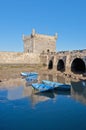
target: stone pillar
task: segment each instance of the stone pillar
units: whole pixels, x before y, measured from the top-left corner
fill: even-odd
[[[57,55],[54,55],[53,67],[53,70],[57,71]]]
[[[71,65],[70,64],[71,58],[70,54],[66,56],[66,59],[65,70],[66,73],[71,73]]]

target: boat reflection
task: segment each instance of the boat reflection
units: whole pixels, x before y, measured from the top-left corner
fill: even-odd
[[[0,91],[0,104],[1,102],[10,101],[17,101],[15,100],[19,101],[25,99],[29,102],[30,100],[30,102],[32,106],[32,107],[39,103],[44,102],[49,100],[53,100],[56,101],[58,97],[58,96],[62,95],[60,96],[70,97],[86,105],[86,81],[80,81],[76,82],[72,81],[70,83],[71,87],[69,91],[60,90],[59,91],[57,87],[56,89],[49,92],[45,92],[41,93],[37,92],[34,91],[31,85],[32,84],[28,82],[27,83],[25,79],[11,79],[11,80],[4,82],[3,81],[0,87],[1,88]],[[44,77],[46,78],[45,79],[51,78],[52,80],[52,76],[50,75],[49,74],[49,78],[47,74],[46,76],[42,75],[41,80],[38,80],[41,82]],[[56,81],[54,78],[53,81]],[[60,83],[60,79],[59,77],[59,81]]]
[[[55,92],[54,93],[58,95],[65,95],[70,96],[71,94],[71,89],[66,91],[67,90],[61,90],[61,91],[57,89],[53,91]]]
[[[37,83],[38,81],[36,78],[35,80],[27,82],[26,80],[26,85],[25,83],[26,87],[33,85],[31,84],[33,83]]]
[[[55,98],[54,92],[52,90],[51,92],[49,91],[47,92],[40,93],[40,92],[35,93],[33,94],[38,96],[38,99],[41,95],[42,96],[50,98]]]
[[[48,100],[53,100],[55,102],[56,101],[58,96],[60,95],[68,97],[71,95],[71,91],[70,90],[66,91],[62,90],[60,91],[57,89],[56,89],[52,91],[40,92],[34,92],[31,99],[32,99],[32,103],[34,106],[39,103],[42,102],[44,102]]]
[[[60,91],[56,90],[40,93],[41,92],[36,92],[31,88],[33,87],[28,86],[30,87],[18,86],[20,87],[16,87],[4,89],[2,90],[1,88],[0,93],[0,101],[9,101],[13,102],[15,101],[19,102],[25,99],[29,101],[29,100],[31,101],[31,105],[32,107],[41,102],[45,102],[45,101],[54,99],[55,102],[57,96],[60,95],[67,95],[65,96],[70,95],[70,91]],[[20,106],[19,105],[18,102],[16,105]]]
[[[54,98],[59,95],[66,95],[64,96],[68,95],[67,96],[71,95],[71,91],[69,90],[65,91],[67,90],[61,90],[61,91],[57,89],[54,89],[54,90],[42,92],[37,92],[33,94],[38,96],[39,99],[41,95],[42,96],[47,97],[52,99],[53,98]]]

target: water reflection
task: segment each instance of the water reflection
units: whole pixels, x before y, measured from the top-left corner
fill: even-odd
[[[47,80],[59,82],[63,83],[70,84],[70,82],[71,82],[69,78],[66,78],[59,76],[48,74],[41,74],[43,75],[39,75],[39,80],[40,82],[45,79]]]
[[[68,82],[67,83],[68,83],[72,86],[71,87],[69,91],[62,91],[64,90],[59,91],[58,88],[50,92],[46,92],[42,93],[36,92],[33,90],[32,85],[31,87],[32,82],[28,82],[24,79],[12,79],[3,83],[1,88],[2,88],[0,91],[0,101],[2,101],[3,99],[3,101],[7,99],[8,100],[16,100],[26,98],[31,100],[31,102],[32,106],[37,104],[38,103],[43,102],[49,100],[53,100],[54,98],[54,101],[58,99],[56,98],[60,95],[68,97],[70,96],[74,99],[79,101],[85,104],[86,104],[86,81],[72,82],[74,81]],[[54,81],[65,83],[66,83],[66,82],[64,78],[59,77],[59,78],[55,76],[51,75],[40,75],[39,78],[40,79],[33,82],[40,82],[44,79]],[[4,87],[6,88],[3,89],[3,87]]]
[[[82,81],[84,80],[77,82],[71,82],[72,87],[71,90],[71,95],[73,99],[74,97],[74,99],[79,101],[85,104],[86,104],[86,81]]]
[[[0,89],[0,102],[5,102],[7,98],[8,92],[6,89]]]
[[[86,104],[86,81],[73,82],[73,81],[68,83],[71,84],[71,89],[68,91],[64,90],[66,91],[56,89],[52,91],[48,92],[39,93],[39,92],[33,90],[31,84],[30,84],[24,79],[11,79],[11,80],[4,82],[0,84],[0,130],[30,130],[28,129],[33,130],[35,129],[40,130],[58,130],[56,129],[65,130],[74,130],[72,129],[85,130],[86,128],[86,105],[82,105],[85,104]],[[58,78],[53,76],[47,75],[41,75],[43,76],[39,76],[39,80],[36,82],[41,82],[42,79],[48,79],[46,80],[52,79],[52,81],[56,81],[59,80],[59,82],[66,82],[61,77]]]
[[[23,93],[24,91],[24,87],[22,86],[18,87],[16,87],[8,89],[7,99],[10,100],[15,100],[20,99],[24,97]]]
[[[25,86],[26,84],[27,87],[32,85],[32,83],[37,83],[38,81],[36,78],[35,80],[27,82],[26,82]]]
[[[36,104],[44,101],[51,100],[55,102],[56,102],[57,99],[59,95],[60,95],[64,96],[69,97],[71,93],[70,91],[59,91],[56,89],[52,91],[43,92],[43,93],[38,92],[33,94],[33,105],[37,105]]]

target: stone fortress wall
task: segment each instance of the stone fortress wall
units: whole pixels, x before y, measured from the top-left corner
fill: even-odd
[[[54,36],[50,36],[41,34],[37,34],[34,29],[33,29],[31,34],[28,36],[23,35],[23,38],[22,36],[24,43],[24,52],[0,52],[0,64],[41,64],[40,55],[41,52],[47,52],[51,51],[49,52],[53,51],[51,52],[55,51],[56,47],[56,41],[57,37],[56,35]]]
[[[86,74],[86,49],[82,50],[65,51],[57,52],[56,51],[56,44],[57,34],[53,36],[44,35],[40,34],[38,34],[33,30],[31,35],[27,36],[24,36],[23,34],[24,48],[24,52],[0,52],[0,64],[40,64],[47,65],[48,69],[50,69],[58,71],[70,73],[72,72],[76,74]]]
[[[30,53],[16,52],[0,52],[0,64],[40,64],[40,54],[36,54],[36,55],[32,53],[28,54]]]
[[[56,34],[53,36],[45,35],[41,34],[37,34],[33,28],[31,35],[27,36],[24,36],[23,34],[24,48],[24,52],[32,53],[36,53],[49,52],[55,52],[56,50],[56,46],[57,34]]]

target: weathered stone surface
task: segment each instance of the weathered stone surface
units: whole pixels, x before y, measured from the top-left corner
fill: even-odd
[[[35,53],[50,52],[55,52],[56,50],[56,43],[57,35],[53,36],[46,35],[40,34],[35,33],[35,30],[33,34],[33,32],[32,30],[32,34],[28,36],[24,36],[23,34],[24,48],[24,52],[26,52],[31,53],[31,52]]]
[[[40,64],[40,54],[36,54],[32,53],[28,54],[30,53],[26,53],[14,52],[0,52],[0,64],[21,64],[19,63],[26,64],[24,63],[29,64]]]

